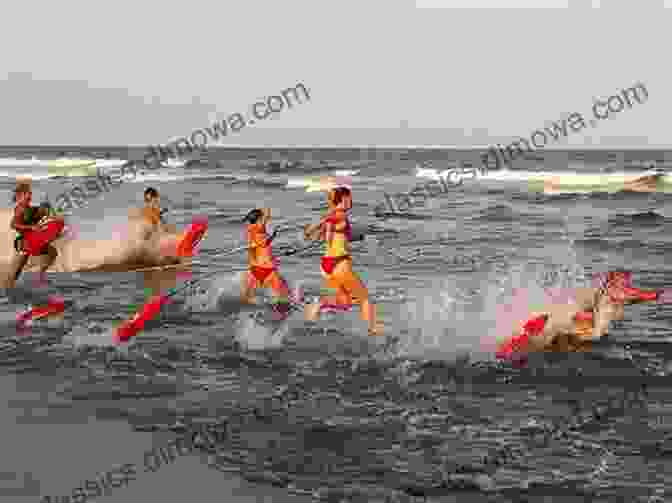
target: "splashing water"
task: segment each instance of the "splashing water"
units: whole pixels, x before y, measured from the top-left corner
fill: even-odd
[[[236,333],[236,339],[245,350],[250,351],[257,351],[280,348],[288,331],[288,325],[284,324],[279,326],[273,323],[269,324],[259,324],[255,318],[251,316],[243,316],[239,324]]]
[[[509,266],[484,277],[477,288],[471,287],[472,293],[467,295],[464,288],[460,290],[456,281],[444,280],[438,288],[431,288],[408,296],[415,299],[406,303],[401,312],[406,315],[407,330],[402,331],[398,351],[405,356],[450,359],[467,354],[473,359],[493,358],[499,344],[513,335],[517,335],[523,323],[529,320],[533,313],[542,313],[549,304],[575,303],[575,288],[585,286],[585,272],[578,259],[573,239],[566,228],[567,251],[562,256],[570,260],[553,268],[555,273],[549,282],[548,275],[542,270],[519,264]]]
[[[521,265],[511,268],[500,277],[498,287],[488,289],[483,299],[482,322],[488,327],[482,340],[482,347],[487,349],[488,353],[492,353],[499,344],[515,335],[519,335],[522,325],[533,317],[535,313],[543,313],[550,304],[570,304],[575,302],[575,289],[583,285],[581,267],[576,264],[561,267],[550,283],[543,271]]]
[[[483,327],[478,324],[478,313],[473,311],[474,297],[460,289],[456,281],[444,278],[439,285],[408,293],[408,300],[401,308],[401,322],[406,324],[405,329],[400,331],[397,349],[398,355],[413,358],[422,358],[441,359],[450,361],[460,359],[466,355],[471,356],[484,353],[480,343]]]
[[[127,215],[119,215],[109,214],[95,220],[91,220],[74,217],[68,218],[67,231],[67,238],[72,239],[101,240],[108,240],[111,238],[117,241],[122,241],[126,240],[129,234],[129,220]]]

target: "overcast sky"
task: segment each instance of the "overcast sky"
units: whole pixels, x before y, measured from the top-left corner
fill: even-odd
[[[144,145],[171,141],[238,111],[245,113],[256,100],[302,82],[309,90],[312,100],[238,133],[225,144],[445,144],[484,144],[503,137],[528,136],[536,129],[573,111],[589,115],[594,97],[606,97],[641,81],[649,89],[649,101],[572,137],[574,144],[598,143],[601,137],[620,137],[629,144],[670,145],[669,122],[672,100],[671,11],[662,0],[629,1],[563,0],[450,0],[229,1],[117,0],[113,2],[43,1],[9,3],[3,10],[0,108],[3,145]],[[512,8],[487,8],[493,4]]]

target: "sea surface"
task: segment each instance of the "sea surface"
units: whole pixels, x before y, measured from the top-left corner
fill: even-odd
[[[160,191],[171,222],[183,227],[195,216],[207,215],[211,228],[188,277],[227,275],[245,269],[245,254],[220,255],[242,244],[242,216],[254,207],[272,207],[274,224],[298,225],[317,220],[325,211],[325,193],[306,191],[311,178],[353,171],[354,221],[368,228],[368,238],[354,246],[354,264],[378,306],[389,346],[367,337],[365,328],[355,315],[331,315],[314,326],[298,321],[272,337],[248,315],[184,310],[179,299],[145,329],[129,350],[73,347],[62,339],[73,330],[88,330],[93,321],[107,327],[131,315],[146,293],[142,273],[51,274],[49,289],[73,302],[63,326],[34,325],[29,333],[17,333],[13,321],[20,304],[0,304],[0,371],[19,380],[46,374],[58,392],[45,395],[43,407],[116,421],[138,431],[173,430],[192,422],[226,426],[227,436],[210,453],[214,470],[239,473],[251,482],[285,487],[289,495],[307,495],[318,501],[503,501],[672,502],[672,380],[672,305],[645,304],[627,307],[625,320],[613,324],[609,337],[584,353],[542,355],[521,369],[493,361],[492,347],[504,324],[503,307],[524,290],[529,306],[539,299],[543,287],[586,285],[592,273],[615,269],[632,270],[634,286],[647,289],[672,288],[672,197],[666,189],[656,193],[591,192],[548,195],[530,189],[529,178],[538,171],[561,175],[610,171],[643,172],[653,163],[665,167],[667,151],[602,151],[542,152],[513,162],[504,178],[495,173],[465,183],[400,214],[374,210],[390,194],[406,192],[427,181],[416,176],[417,163],[443,170],[463,159],[478,163],[481,152],[464,150],[212,150],[183,167],[153,171],[87,202],[68,217],[84,237],[109,235],[150,184]],[[34,178],[34,200],[50,199],[83,180],[51,176],[45,168],[13,167],[11,159],[65,155],[141,159],[140,149],[0,148],[0,199],[11,205],[10,192],[17,176]],[[302,281],[308,296],[320,294],[319,249],[280,258],[281,272],[291,281]],[[297,231],[281,233],[273,245],[280,249],[297,241]],[[28,276],[19,285],[30,290]]]

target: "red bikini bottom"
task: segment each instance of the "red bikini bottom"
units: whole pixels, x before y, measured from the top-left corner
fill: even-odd
[[[339,263],[345,260],[350,259],[350,255],[342,255],[344,256],[333,257],[323,256],[321,259],[321,265],[322,271],[326,274],[332,274],[336,267]]]
[[[274,268],[270,267],[250,266],[250,272],[259,283],[259,284],[263,284],[266,280],[275,270]]]

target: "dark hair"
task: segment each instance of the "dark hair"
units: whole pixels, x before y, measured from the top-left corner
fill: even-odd
[[[255,224],[263,215],[263,211],[259,209],[252,209],[243,219],[243,223]]]
[[[13,201],[16,202],[16,196],[19,194],[27,193],[32,192],[32,187],[30,182],[28,181],[18,181],[15,188],[14,192]]]
[[[618,277],[629,277],[631,276],[631,272],[622,270],[612,270],[607,273],[607,278],[610,280],[616,279]]]
[[[346,187],[338,187],[332,191],[332,195],[331,196],[332,202],[336,205],[340,204],[345,197],[351,196],[351,190]]]
[[[144,192],[144,196],[145,200],[150,199],[156,198],[160,197],[158,192],[155,188],[149,187]]]

